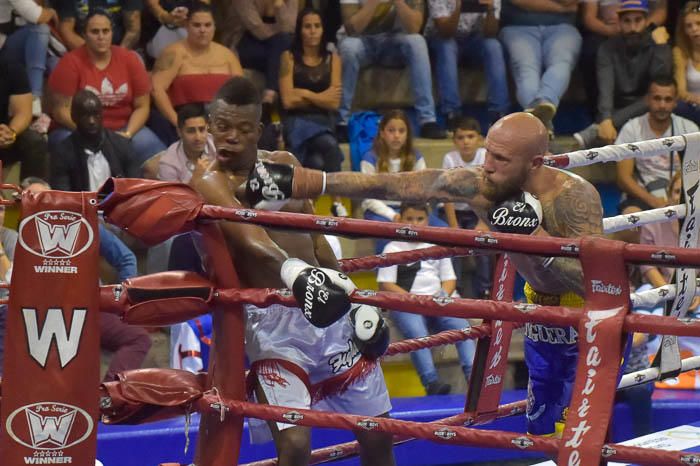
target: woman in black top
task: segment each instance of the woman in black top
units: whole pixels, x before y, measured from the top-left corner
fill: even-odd
[[[298,15],[295,32],[291,48],[281,55],[280,80],[280,94],[285,113],[283,121],[283,131],[287,149],[295,155],[305,167],[332,172],[340,171],[343,156],[334,133],[336,112],[340,104],[341,92],[341,60],[337,53],[328,51],[326,41],[323,36],[324,25],[320,13],[312,9],[306,9]]]

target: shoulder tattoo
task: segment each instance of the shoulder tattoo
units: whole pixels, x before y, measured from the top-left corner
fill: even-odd
[[[551,234],[555,234],[565,237],[576,237],[602,234],[602,208],[597,191],[587,182],[575,181],[570,186],[565,188],[544,211],[549,211],[545,217],[549,221],[553,220],[554,225],[548,225]]]

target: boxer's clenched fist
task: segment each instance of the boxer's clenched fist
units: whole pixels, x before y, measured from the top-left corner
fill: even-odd
[[[331,325],[345,315],[350,309],[351,303],[348,295],[357,288],[350,278],[340,272],[331,269],[312,266],[300,259],[291,258],[285,261],[281,270],[281,277],[286,286],[291,289],[304,315],[310,323],[317,327],[323,328]]]

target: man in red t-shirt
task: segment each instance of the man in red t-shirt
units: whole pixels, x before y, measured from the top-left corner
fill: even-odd
[[[54,97],[53,119],[60,127],[53,130],[49,136],[49,145],[54,146],[68,135],[76,127],[70,116],[71,99],[79,89],[87,89],[96,94],[102,103],[103,109],[104,127],[118,132],[131,140],[138,157],[143,161],[166,148],[150,129],[144,126],[148,118],[150,110],[150,81],[143,64],[135,53],[122,47],[112,45],[112,32],[110,20],[107,14],[98,10],[89,14],[85,22],[85,45],[73,50],[62,57],[49,79],[49,86]]]

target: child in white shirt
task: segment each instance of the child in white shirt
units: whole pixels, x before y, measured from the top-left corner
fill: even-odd
[[[455,290],[456,280],[451,260],[446,258],[438,260],[426,260],[407,265],[391,266],[379,269],[377,279],[381,291],[439,296],[451,296]],[[429,335],[428,323],[438,331],[468,328],[469,324],[466,319],[450,317],[426,317],[421,315],[391,310],[391,317],[405,338],[417,338]],[[451,390],[451,386],[439,380],[430,349],[422,349],[411,353],[411,359],[428,394],[446,394]],[[417,226],[424,226],[428,225],[429,207],[425,204],[402,203],[399,221]],[[475,348],[474,341],[464,341],[456,344],[458,355],[467,381],[471,370]],[[384,253],[414,250],[434,246],[428,243],[393,241],[384,246]]]
[[[453,142],[456,149],[444,155],[442,168],[447,169],[483,165],[486,151],[483,147],[483,139],[479,122],[472,117],[463,117],[457,120],[453,138]],[[492,280],[492,259],[488,256],[477,256],[473,258],[466,257],[455,258],[453,262],[458,279],[458,290],[462,296],[480,298],[487,297],[490,292]],[[479,220],[468,203],[446,203],[438,209],[438,216],[444,219],[453,228],[475,229],[485,231],[489,229]]]

